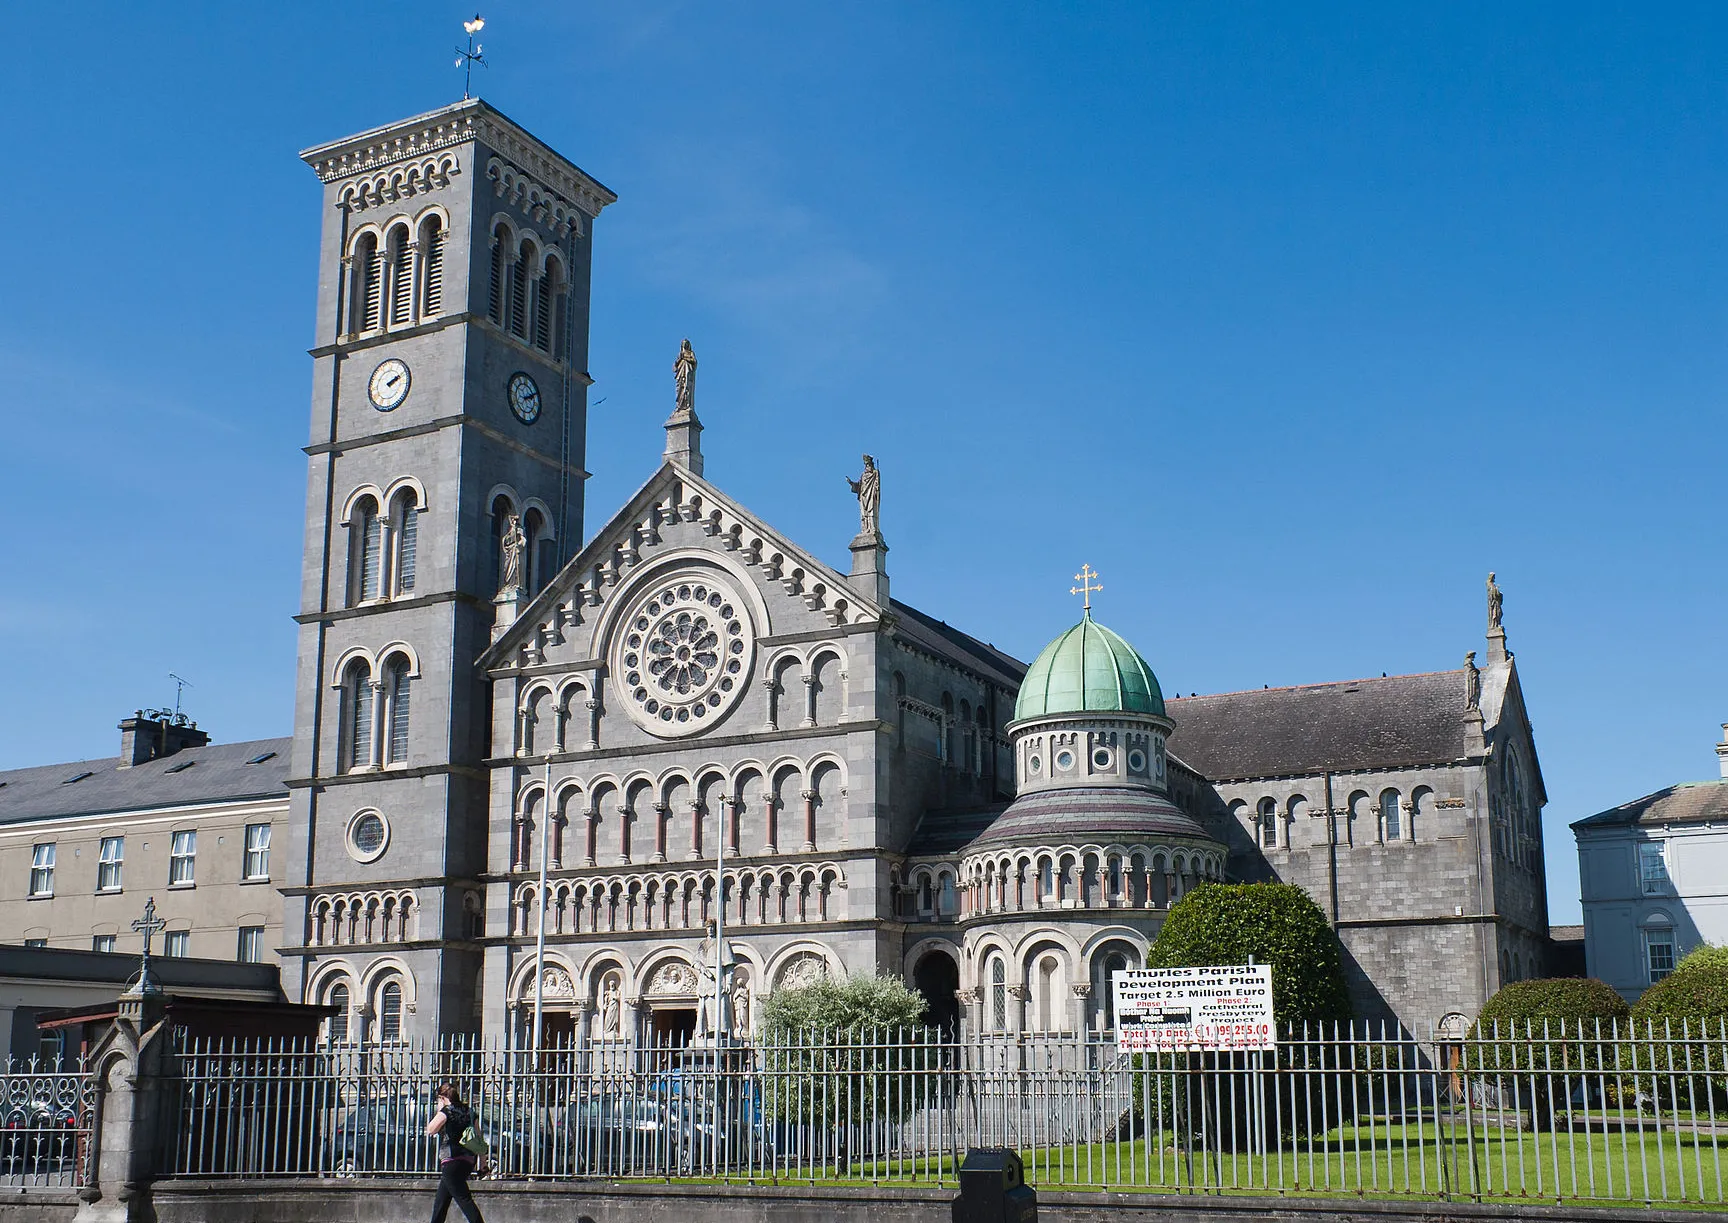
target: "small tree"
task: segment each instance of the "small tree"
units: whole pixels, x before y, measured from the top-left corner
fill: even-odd
[[[1336,1042],[1337,1030],[1323,1031],[1326,1021],[1347,1021],[1351,1013],[1339,942],[1322,912],[1305,890],[1295,885],[1264,883],[1235,885],[1203,884],[1174,905],[1147,957],[1147,968],[1169,968],[1257,963],[1271,966],[1275,1023],[1282,1029],[1300,1028],[1303,1040],[1279,1049],[1280,1066],[1324,1071],[1344,1068],[1359,1051],[1356,1045]],[[1161,1106],[1179,1131],[1205,1124],[1226,1147],[1247,1144],[1256,1126],[1269,1137],[1279,1111],[1262,1097],[1268,1083],[1255,1080],[1241,1054],[1199,1054],[1164,1054],[1136,1060],[1137,1067],[1158,1072],[1155,1096],[1148,1090],[1135,1111]],[[1336,1086],[1353,1081],[1349,1075],[1316,1074],[1304,1081],[1326,1098],[1306,1097],[1304,1105],[1318,1105],[1318,1116],[1335,1123],[1355,1106],[1348,1094],[1330,1095]],[[1295,1131],[1307,1124],[1308,1108],[1282,1109],[1285,1127]],[[1197,1083],[1178,1070],[1203,1072]]]
[[[1539,1125],[1548,1124],[1554,1098],[1569,1091],[1568,1076],[1614,1068],[1611,1050],[1604,1059],[1604,1041],[1624,1029],[1630,1010],[1624,999],[1603,981],[1586,978],[1554,978],[1514,982],[1503,987],[1485,1005],[1465,1037],[1465,1064],[1469,1069],[1495,1078],[1505,1104],[1519,1099],[1528,1103]]]
[[[1728,1069],[1725,1065],[1728,1042],[1728,947],[1703,944],[1684,957],[1670,975],[1646,989],[1631,1010],[1634,1031],[1643,1038],[1642,1065],[1659,1073],[1653,1080],[1640,1080],[1642,1088],[1679,1106],[1714,1112],[1728,1110]]]
[[[1148,968],[1244,964],[1250,960],[1271,966],[1275,1020],[1282,1026],[1346,1020],[1352,1015],[1339,944],[1323,912],[1303,888],[1289,884],[1262,883],[1235,885],[1201,885],[1174,905],[1147,958]]]
[[[849,1127],[884,1118],[903,1121],[922,1101],[939,1063],[938,1034],[920,1024],[926,1007],[923,997],[893,977],[857,975],[843,980],[824,979],[805,985],[774,990],[764,1001],[762,1010],[765,1095],[770,1115],[779,1123],[800,1122],[821,1127],[819,1141],[832,1145],[836,1165],[846,1163]]]

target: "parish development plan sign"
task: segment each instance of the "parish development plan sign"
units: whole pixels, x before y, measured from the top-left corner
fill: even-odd
[[[1133,1052],[1274,1050],[1275,1044],[1271,971],[1269,964],[1151,969],[1130,969],[1114,971],[1112,978],[1119,1052]]]

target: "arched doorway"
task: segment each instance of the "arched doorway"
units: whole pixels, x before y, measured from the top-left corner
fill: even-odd
[[[958,998],[959,974],[957,962],[949,953],[933,949],[922,956],[914,969],[913,986],[924,999],[927,1007],[925,1022],[951,1036],[957,1033],[960,1015]]]

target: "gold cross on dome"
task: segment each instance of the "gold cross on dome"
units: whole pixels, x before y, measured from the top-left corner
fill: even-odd
[[[1083,610],[1090,611],[1090,594],[1094,592],[1101,592],[1103,588],[1097,573],[1091,570],[1089,564],[1083,564],[1081,572],[1075,575],[1075,580],[1082,584],[1071,588],[1070,594],[1080,594],[1084,596]]]

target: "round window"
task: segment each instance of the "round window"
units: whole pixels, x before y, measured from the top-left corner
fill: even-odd
[[[1031,775],[1038,775],[1041,771],[1041,759],[1038,755],[1033,755],[1028,758],[1028,770]]]
[[[389,837],[389,826],[377,811],[362,811],[351,820],[348,830],[347,847],[351,857],[360,862],[369,863],[381,857],[387,848]]]
[[[1146,769],[1146,759],[1143,752],[1137,750],[1130,752],[1128,758],[1129,769],[1135,773],[1144,773]]]
[[[752,659],[754,641],[749,617],[736,593],[708,576],[674,578],[640,596],[633,611],[620,620],[613,639],[614,680],[633,719],[660,737],[680,737],[721,719],[744,693]]]
[[[1061,750],[1055,758],[1055,764],[1058,769],[1067,770],[1073,768],[1075,761],[1073,753],[1067,750]]]
[[[1109,752],[1103,749],[1099,749],[1094,752],[1092,759],[1094,767],[1100,769],[1108,769],[1111,764],[1111,757]]]

